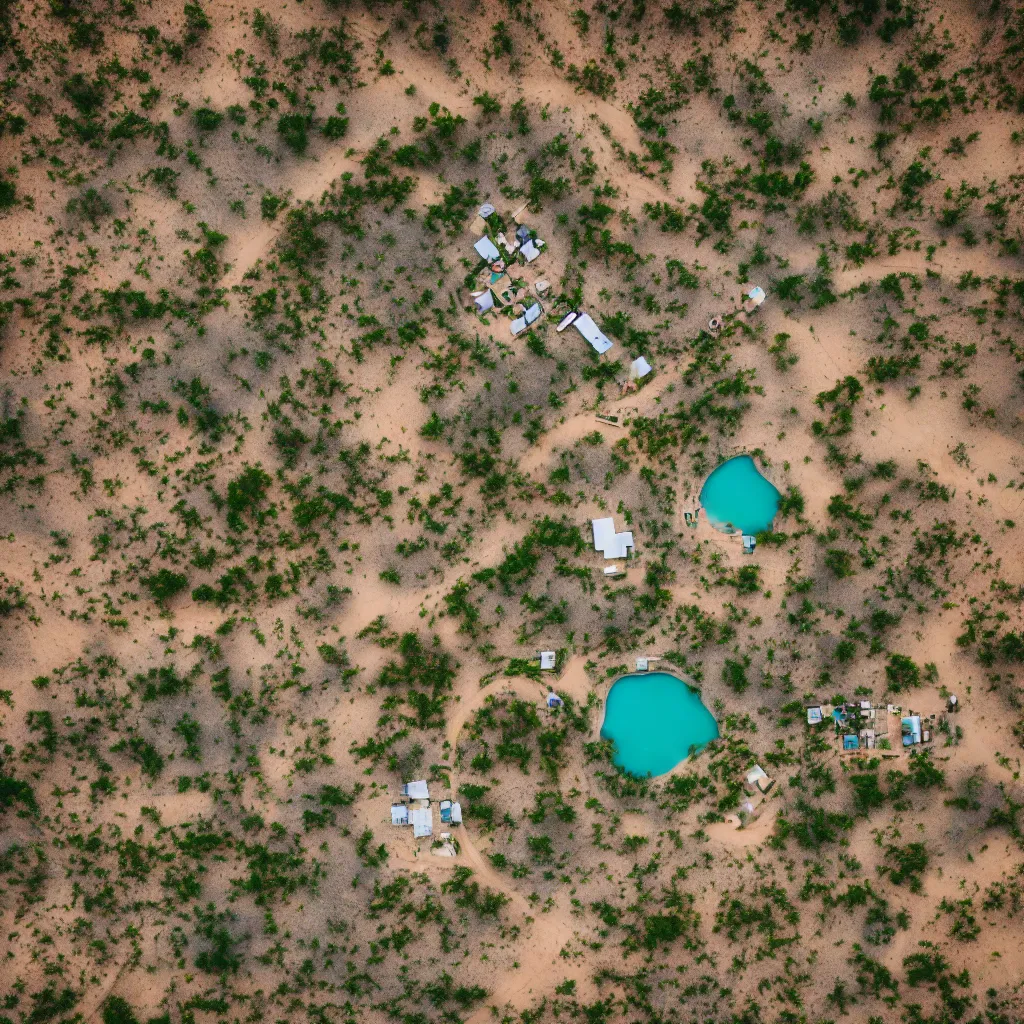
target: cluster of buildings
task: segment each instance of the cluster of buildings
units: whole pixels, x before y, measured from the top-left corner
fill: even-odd
[[[904,750],[931,744],[934,740],[937,715],[904,714],[900,705],[876,705],[867,700],[832,705],[816,705],[807,707],[807,724],[813,726],[832,723],[842,753],[870,750],[894,757]]]
[[[397,826],[412,826],[414,838],[431,838],[433,834],[433,811],[427,780],[419,780],[403,784],[401,788],[402,800],[391,805],[391,824]],[[442,826],[462,824],[462,812],[461,805],[448,799],[440,800],[438,809]],[[442,840],[451,838],[442,833]]]
[[[479,236],[472,246],[485,265],[477,278],[477,288],[471,293],[476,313],[483,315],[495,310],[511,315],[510,332],[514,337],[524,332],[541,317],[544,311],[540,301],[550,290],[549,281],[534,278],[531,286],[527,269],[540,257],[547,243],[520,220],[527,208],[526,203],[511,214],[509,225],[490,202],[482,204],[471,226],[472,233]],[[604,334],[590,315],[582,310],[571,310],[563,316],[556,329],[559,334],[572,325],[600,356],[613,348],[614,343]],[[642,355],[631,362],[626,379],[620,383],[623,393],[635,390],[653,368]],[[517,283],[509,273],[513,266],[524,273],[525,283]]]

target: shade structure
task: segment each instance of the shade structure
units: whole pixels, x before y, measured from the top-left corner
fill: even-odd
[[[497,261],[500,257],[499,251],[492,241],[485,235],[474,244],[474,248],[481,257],[489,262]]]
[[[593,319],[587,313],[581,313],[573,322],[573,326],[577,328],[581,334],[592,346],[598,354],[602,354],[610,349],[614,345],[597,326]]]

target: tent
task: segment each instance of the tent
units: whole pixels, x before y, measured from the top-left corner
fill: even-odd
[[[645,358],[641,356],[632,362],[630,366],[629,375],[629,380],[637,380],[643,378],[651,372],[652,368]]]
[[[403,784],[402,789],[402,795],[406,796],[413,799],[429,799],[428,785],[425,780],[421,780]]]
[[[546,697],[546,704],[549,709],[555,709],[563,706],[563,699],[553,692],[549,692]]]
[[[807,707],[807,722],[809,725],[820,724],[823,720],[823,712],[820,706]]]
[[[410,813],[410,819],[413,826],[415,838],[422,838],[432,836],[432,810],[429,808],[414,808]]]
[[[407,806],[402,804],[398,804],[391,807],[391,820],[393,825],[407,825],[409,822],[409,810]]]
[[[494,300],[494,296],[489,288],[479,295],[474,297],[474,303],[478,313],[483,313],[493,308],[495,304]]]
[[[554,670],[556,663],[556,653],[553,651],[545,651],[540,653],[540,666],[542,670]]]
[[[573,324],[598,353],[602,354],[613,347],[613,343],[600,330],[592,318],[587,313],[581,313],[573,322]]]
[[[495,207],[489,203],[485,203],[478,209],[478,214],[481,218],[486,219],[496,212]]]
[[[480,256],[480,257],[491,263],[500,259],[500,255],[499,251],[492,241],[485,235],[474,244],[474,248]]]

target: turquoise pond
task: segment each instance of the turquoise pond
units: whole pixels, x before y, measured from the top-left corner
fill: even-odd
[[[716,721],[701,701],[699,694],[678,678],[666,673],[653,672],[622,677],[614,683],[608,695],[601,737],[615,742],[614,763],[636,777],[664,775],[690,754],[692,748],[700,749],[720,735]]]
[[[700,501],[712,525],[721,530],[751,535],[770,529],[780,503],[780,493],[758,470],[753,460],[746,454],[731,459],[716,468],[707,479],[701,491]]]

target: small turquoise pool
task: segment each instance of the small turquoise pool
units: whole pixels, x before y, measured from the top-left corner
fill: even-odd
[[[731,459],[716,468],[707,479],[701,491],[700,501],[712,525],[721,530],[751,535],[770,529],[780,503],[780,493],[758,470],[752,458],[743,455]]]
[[[678,678],[666,673],[653,672],[622,677],[614,683],[608,695],[601,737],[615,742],[614,763],[631,774],[640,777],[664,775],[688,756],[719,736],[716,720],[703,704],[698,693]]]

